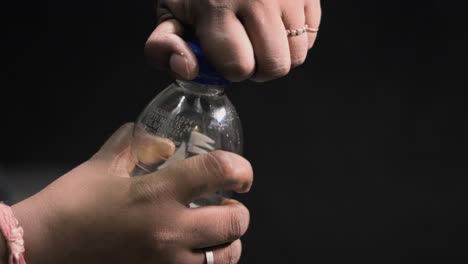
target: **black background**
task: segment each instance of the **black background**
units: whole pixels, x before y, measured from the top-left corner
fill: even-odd
[[[324,1],[322,25],[319,37],[305,64],[286,77],[263,84],[248,82],[234,85],[228,92],[240,115],[245,129],[245,155],[255,168],[255,183],[251,193],[240,198],[251,210],[251,226],[244,240],[243,263],[468,263],[468,253],[466,240],[468,219],[467,164],[467,47],[466,9],[443,1]],[[19,1],[2,3],[2,55],[1,114],[2,118],[0,162],[6,167],[39,164],[66,163],[71,168],[88,159],[120,124],[133,120],[154,95],[172,81],[170,77],[149,67],[143,57],[144,42],[154,26],[153,2],[149,1],[69,1],[48,0],[28,3]]]

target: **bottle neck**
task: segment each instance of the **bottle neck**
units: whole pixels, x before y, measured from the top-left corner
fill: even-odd
[[[223,95],[224,93],[225,85],[210,85],[202,84],[195,82],[180,80],[176,80],[176,82],[182,89],[192,93],[197,94],[208,96],[214,96]]]

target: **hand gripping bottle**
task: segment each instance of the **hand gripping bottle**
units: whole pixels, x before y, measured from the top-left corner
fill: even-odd
[[[197,42],[189,41],[188,43],[197,58],[199,66],[199,74],[194,80],[190,81],[177,80],[156,96],[146,107],[136,122],[133,134],[132,153],[135,164],[131,172],[132,177],[147,174],[165,168],[173,162],[196,155],[216,150],[223,150],[241,154],[243,145],[241,122],[234,107],[226,95],[224,89],[229,83],[208,64]],[[222,189],[214,194],[204,197],[193,202],[191,206],[213,205],[221,202],[222,196],[227,196]]]

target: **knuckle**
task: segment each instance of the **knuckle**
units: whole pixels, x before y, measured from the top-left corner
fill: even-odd
[[[286,59],[276,60],[275,61],[264,64],[264,65],[257,73],[254,79],[255,81],[262,82],[282,77],[288,74],[290,70],[291,66],[290,60],[289,57],[286,61]]]
[[[288,64],[283,63],[281,64],[275,65],[273,66],[267,71],[269,76],[270,76],[273,78],[277,78],[282,77],[288,74],[290,70],[290,65]]]
[[[229,161],[229,158],[227,153],[223,151],[213,151],[215,152],[210,152],[205,155],[204,163],[205,163],[206,170],[222,182],[226,181],[226,180],[229,176],[233,174],[233,169]]]
[[[226,234],[226,241],[233,241],[237,239],[241,236],[241,231],[242,233],[241,227],[240,220],[238,215],[234,213],[230,213],[229,217],[226,224],[227,224],[228,231]]]
[[[178,37],[174,34],[164,33],[160,34],[152,34],[147,40],[145,44],[145,51],[146,55],[158,55],[159,53],[159,49],[171,43],[178,41]]]
[[[170,252],[175,246],[176,248],[179,243],[180,239],[180,234],[170,231],[160,231],[153,234],[152,241],[150,242],[153,248],[151,249],[157,252]]]
[[[157,34],[154,39],[155,40],[155,44],[159,46],[162,45],[164,45],[168,43],[172,43],[178,40],[178,36],[174,34],[164,33],[166,34]]]
[[[248,78],[252,75],[254,68],[254,64],[245,62],[237,61],[238,62],[227,63],[223,65],[222,66],[222,72],[224,76],[225,76],[232,81],[240,81],[244,80]]]
[[[161,181],[157,183],[149,183],[142,178],[136,178],[132,182],[129,189],[130,197],[130,205],[139,204],[151,204],[159,202],[164,200],[172,196],[168,189],[166,185]]]
[[[301,65],[305,62],[306,56],[302,55],[298,55],[300,56],[292,56],[291,59],[291,67],[296,67]]]
[[[245,234],[248,228],[250,220],[250,214],[249,210],[244,206],[245,205],[239,204],[238,209],[239,207],[239,212],[240,218],[239,216],[240,236],[241,236]]]
[[[237,209],[232,211],[229,216],[228,221],[228,225],[229,231],[227,235],[227,241],[233,241],[241,237],[246,231],[248,226],[249,218],[249,214],[247,209],[243,206],[237,206]]]
[[[170,221],[167,219],[163,221],[147,221],[145,227],[142,227],[144,234],[148,234],[150,238],[149,242],[152,250],[159,253],[164,252],[174,252],[174,249],[180,247],[184,242],[187,238],[186,227],[182,218],[178,218]],[[152,214],[148,215],[151,216]]]
[[[174,34],[168,34],[162,33],[164,34],[152,34],[147,40],[144,47],[144,52],[145,58],[147,62],[157,68],[164,69],[166,68],[166,62],[165,57],[167,56],[163,51],[168,46],[172,45],[178,41],[178,37]]]
[[[227,0],[204,0],[202,6],[203,6],[203,10],[208,10],[210,13],[215,14],[224,14],[230,10],[232,9],[232,7],[233,1]]]

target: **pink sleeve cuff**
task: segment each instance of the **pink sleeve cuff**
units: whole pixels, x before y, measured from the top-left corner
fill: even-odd
[[[14,216],[12,211],[10,207],[0,202],[0,231],[5,237],[10,254],[8,259],[10,264],[26,264],[23,253],[25,252],[23,236],[24,234],[23,228],[19,225],[18,221]]]

